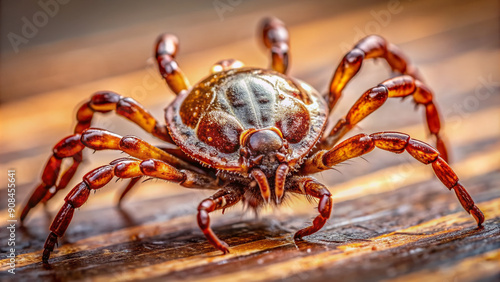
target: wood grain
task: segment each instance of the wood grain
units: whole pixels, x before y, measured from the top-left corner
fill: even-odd
[[[41,253],[51,220],[63,202],[64,190],[44,207],[35,207],[23,228],[16,228],[16,275],[8,274],[7,259],[0,260],[1,281],[66,280],[116,281],[148,279],[156,280],[221,281],[327,280],[368,281],[382,280],[397,281],[498,281],[500,277],[500,102],[500,7],[497,1],[399,1],[399,13],[389,13],[389,1],[298,1],[243,1],[220,20],[212,2],[198,2],[191,7],[172,5],[164,18],[154,11],[166,5],[153,2],[138,14],[127,18],[126,12],[134,10],[124,2],[121,12],[109,13],[109,27],[97,20],[94,24],[99,30],[58,30],[63,37],[57,40],[39,38],[16,54],[2,49],[0,124],[0,172],[16,169],[16,196],[18,207],[26,201],[54,144],[72,131],[76,106],[97,90],[108,89],[133,97],[146,106],[159,120],[163,120],[163,108],[174,98],[157,74],[150,59],[155,36],[164,31],[175,32],[182,39],[178,62],[193,84],[205,76],[213,63],[224,58],[234,57],[251,66],[268,66],[267,55],[256,38],[257,25],[262,16],[275,15],[287,23],[291,36],[291,74],[310,83],[322,92],[326,90],[333,71],[344,54],[343,47],[354,43],[361,32],[372,29],[403,49],[433,90],[444,121],[446,138],[452,155],[452,166],[486,217],[483,228],[477,228],[474,220],[462,208],[454,195],[435,178],[431,168],[412,159],[409,155],[375,151],[364,158],[336,166],[336,171],[320,173],[316,178],[326,184],[334,196],[334,210],[331,218],[321,231],[297,243],[292,240],[293,233],[308,224],[316,214],[316,203],[298,197],[287,202],[278,209],[266,209],[256,216],[237,205],[223,214],[215,213],[212,219],[213,230],[231,246],[231,254],[223,256],[208,243],[196,223],[196,207],[210,192],[187,190],[170,183],[149,181],[132,191],[121,208],[116,207],[117,196],[127,183],[119,181],[91,196],[88,203],[76,212],[70,227],[51,257],[51,268],[43,268]],[[352,134],[396,130],[427,141],[422,109],[414,110],[410,102],[389,101],[382,108],[364,121]],[[368,61],[350,85],[332,117],[333,121],[342,116],[363,92],[391,75],[385,63]],[[120,133],[140,136],[155,144],[161,143],[113,114],[97,116],[96,125]],[[112,152],[85,152],[86,161],[70,186],[76,184],[85,172],[120,156]],[[87,15],[83,7],[69,3],[54,19],[56,23],[79,13]],[[8,220],[6,184],[0,190],[0,223]],[[5,253],[8,234],[4,223],[0,237],[0,248]]]

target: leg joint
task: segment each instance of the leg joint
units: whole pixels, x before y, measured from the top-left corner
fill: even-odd
[[[216,205],[214,200],[212,199],[205,199],[200,203],[198,207],[198,211],[202,211],[211,212],[215,210]]]
[[[350,65],[360,65],[365,56],[365,52],[357,47],[346,54],[344,58],[345,63],[349,64]]]
[[[122,99],[122,96],[116,93],[108,91],[99,91],[101,92],[96,92],[91,98],[89,104],[90,108],[94,111],[103,112],[108,112],[113,110],[116,108],[116,104]]]
[[[101,188],[107,184],[114,176],[114,166],[112,165],[106,165],[97,168],[88,173],[83,177],[83,181],[89,188],[94,190],[97,189]]]
[[[385,150],[390,151],[396,153],[402,153],[405,149],[410,139],[410,136],[406,134],[397,132],[380,132],[369,135],[373,140],[376,147]]]
[[[412,139],[410,138],[407,145],[406,149],[410,155],[419,161],[425,164],[428,164],[436,161],[439,156],[439,152],[428,144],[418,140]]]

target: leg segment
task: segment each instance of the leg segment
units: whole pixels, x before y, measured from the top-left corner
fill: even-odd
[[[125,159],[116,160],[107,165],[95,169],[86,174],[81,182],[74,187],[65,198],[65,203],[60,210],[54,219],[50,227],[51,232],[46,240],[42,259],[44,263],[47,263],[51,253],[53,250],[58,238],[63,236],[72,219],[75,208],[81,207],[88,199],[91,190],[96,190],[101,188],[108,184],[114,176],[122,178],[132,178],[133,181],[143,176],[148,176],[174,182],[189,188],[195,188],[216,189],[218,185],[217,181],[210,177],[187,170],[179,170],[163,161],[152,159],[143,160]]]
[[[178,45],[179,43],[177,37],[171,34],[163,34],[158,37],[156,45],[155,57],[156,57],[160,73],[167,83],[169,87],[175,94],[179,94],[181,91],[186,90],[190,87],[190,84],[183,72],[180,69],[175,59],[178,49]]]
[[[320,230],[324,225],[329,218],[333,207],[333,203],[332,201],[331,194],[325,186],[314,179],[310,177],[292,177],[289,182],[289,186],[288,191],[301,194],[312,196],[319,199],[318,209],[319,215],[313,220],[313,224],[310,226],[300,230],[294,235],[294,239],[299,239],[305,236],[310,235]]]
[[[409,64],[407,60],[399,49],[399,48],[394,45],[387,42],[386,40],[379,36],[371,35],[358,42],[351,51],[347,53],[337,68],[331,81],[329,93],[325,100],[329,102],[330,113],[342,94],[343,90],[352,78],[356,75],[360,68],[364,59],[377,58],[382,58],[386,60],[390,66],[392,70],[403,74],[407,74],[417,79],[420,79],[417,71],[413,66]]]
[[[266,18],[263,22],[263,41],[266,47],[271,51],[272,69],[278,72],[285,74],[287,70],[289,61],[289,36],[288,31],[285,26],[283,22],[276,18]]]
[[[330,150],[325,150],[319,151],[309,158],[304,164],[301,169],[303,174],[308,174],[317,172],[332,168],[335,165],[352,158],[361,156],[373,150],[375,147],[396,153],[401,153],[406,150],[412,157],[425,164],[431,164],[436,175],[440,180],[449,190],[453,189],[456,193],[457,197],[464,209],[474,217],[479,227],[484,220],[484,216],[465,189],[459,182],[458,177],[436,149],[421,141],[410,138],[407,134],[396,132],[380,132],[369,135],[361,134],[352,137],[342,142]]]
[[[336,125],[325,139],[320,146],[325,149],[329,149],[360,121],[383,105],[388,98],[404,98],[412,95],[415,105],[424,105],[426,112],[427,126],[430,132],[436,139],[436,146],[440,153],[442,158],[447,161],[448,157],[446,147],[439,134],[441,126],[438,111],[433,101],[433,96],[431,91],[421,82],[408,75],[404,75],[389,79],[374,87],[365,92],[351,108],[346,116],[338,121]]]
[[[234,205],[242,199],[243,192],[242,189],[227,187],[218,190],[215,194],[201,202],[198,207],[198,213],[197,218],[199,226],[202,231],[210,243],[225,254],[229,252],[229,246],[224,242],[219,239],[215,234],[210,227],[210,220],[209,213],[220,209],[224,209]]]

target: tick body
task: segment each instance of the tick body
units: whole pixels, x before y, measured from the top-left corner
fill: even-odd
[[[317,92],[303,82],[295,81],[275,71],[252,68],[238,68],[215,73],[197,84],[189,91],[180,94],[166,111],[166,120],[172,137],[182,150],[205,165],[224,171],[235,172],[245,176],[249,174],[252,167],[256,166],[265,171],[275,171],[278,163],[287,163],[292,169],[307,155],[320,138],[326,124],[327,110],[326,104]],[[270,159],[274,151],[280,151],[282,160],[274,164],[267,162],[271,167],[264,165],[255,165],[257,158]]]

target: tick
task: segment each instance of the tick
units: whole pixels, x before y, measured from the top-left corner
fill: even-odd
[[[165,111],[166,126],[159,122],[142,106],[134,100],[109,91],[97,92],[78,109],[74,133],[56,144],[42,174],[41,182],[30,197],[21,214],[21,220],[25,219],[29,211],[40,202],[45,202],[67,186],[82,161],[82,149],[121,151],[128,155],[90,171],[68,194],[62,207],[54,219],[44,246],[43,262],[47,263],[57,241],[64,234],[72,219],[74,211],[87,201],[91,190],[101,189],[115,177],[131,180],[119,200],[142,178],[155,178],[174,182],[188,188],[213,189],[215,194],[199,203],[197,218],[199,226],[210,243],[224,254],[230,251],[228,245],[217,237],[210,227],[210,213],[242,202],[256,210],[266,205],[280,205],[290,194],[300,194],[318,199],[318,214],[311,225],[295,232],[294,238],[299,239],[314,233],[322,228],[332,213],[332,197],[327,187],[310,175],[334,168],[337,164],[366,154],[376,148],[398,153],[406,152],[422,163],[431,165],[437,177],[449,189],[454,191],[463,208],[475,218],[479,226],[485,218],[447,162],[446,147],[441,137],[439,115],[430,90],[422,81],[416,69],[404,56],[398,47],[375,35],[362,39],[346,54],[333,74],[328,93],[322,95],[305,82],[287,75],[289,56],[289,34],[283,23],[275,17],[263,20],[262,33],[264,43],[271,54],[271,69],[245,67],[240,61],[229,59],[218,62],[212,67],[210,76],[191,86],[175,60],[178,49],[178,40],[174,35],[164,34],[158,38],[155,55],[160,72],[169,87],[177,96]],[[339,142],[355,125],[383,105],[388,99],[411,97],[417,105],[425,110],[428,130],[434,138],[437,149],[404,133],[388,131],[369,134],[359,134]],[[359,70],[365,59],[383,58],[397,75],[367,90],[335,125],[328,127],[328,118],[346,86]],[[154,146],[134,136],[120,136],[107,130],[90,127],[94,114],[114,111],[171,146]],[[61,162],[67,158],[73,162],[66,171],[61,171]]]

